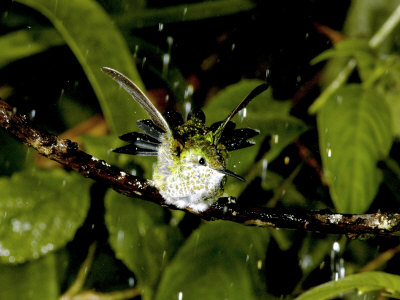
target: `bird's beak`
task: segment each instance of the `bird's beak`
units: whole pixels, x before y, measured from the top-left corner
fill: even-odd
[[[245,180],[244,178],[234,173],[233,172],[226,169],[221,169],[223,170],[217,170],[222,173],[233,177],[239,180],[244,182]]]

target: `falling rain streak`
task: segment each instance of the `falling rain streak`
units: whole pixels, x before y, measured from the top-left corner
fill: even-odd
[[[339,242],[335,241],[332,246],[331,254],[330,258],[331,260],[331,264],[332,280],[336,281],[341,278],[344,278],[345,274],[344,261],[340,253],[340,246]]]
[[[247,116],[247,108],[244,108],[238,112],[238,115],[241,122],[243,122],[243,121]]]

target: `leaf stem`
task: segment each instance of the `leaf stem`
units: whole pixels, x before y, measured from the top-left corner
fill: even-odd
[[[323,106],[331,95],[340,87],[345,83],[350,75],[353,71],[356,66],[356,62],[355,58],[350,58],[343,69],[338,73],[336,77],[320,95],[309,108],[309,113],[314,114]],[[396,9],[388,18],[384,23],[372,37],[368,43],[371,48],[375,49],[381,45],[381,44],[388,36],[400,22],[400,5],[398,5]]]
[[[85,260],[81,266],[76,278],[72,285],[69,288],[60,298],[60,300],[63,300],[74,299],[75,295],[76,295],[81,291],[87,277],[87,275],[93,262],[96,248],[96,243],[93,243],[89,248],[88,254]]]
[[[394,29],[399,23],[400,21],[400,5],[398,5],[396,9],[389,17],[386,21],[379,29],[369,41],[369,46],[374,49],[378,47]]]

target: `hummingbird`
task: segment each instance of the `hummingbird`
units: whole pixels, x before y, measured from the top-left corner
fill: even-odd
[[[101,70],[112,78],[132,96],[148,114],[151,119],[139,120],[136,125],[144,132],[130,132],[122,135],[118,138],[129,143],[112,151],[119,153],[143,156],[157,156],[157,161],[151,182],[159,191],[166,203],[181,209],[188,209],[198,213],[206,210],[223,195],[227,176],[243,181],[242,177],[227,169],[228,152],[254,145],[255,143],[249,139],[259,134],[258,130],[247,128],[235,129],[236,124],[230,120],[254,98],[268,88],[268,84],[260,84],[244,98],[223,121],[217,122],[208,127],[205,124],[205,114],[200,110],[192,110],[189,114],[186,122],[184,122],[181,114],[173,110],[167,109],[162,115],[143,92],[126,76],[118,71],[108,67],[102,67]]]

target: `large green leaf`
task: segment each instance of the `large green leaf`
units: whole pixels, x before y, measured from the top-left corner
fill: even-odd
[[[121,14],[116,16],[117,23],[124,27],[128,28],[135,27],[157,26],[160,24],[188,21],[199,20],[207,18],[219,17],[250,10],[255,7],[255,3],[249,0],[220,0],[216,1],[203,1],[199,3],[188,3],[160,8],[144,9],[139,8],[126,10]]]
[[[307,128],[303,122],[289,114],[291,107],[290,101],[275,101],[272,96],[272,92],[267,90],[255,98],[245,109],[245,115],[243,110],[234,119],[237,128],[248,127],[260,130],[260,135],[254,138],[256,145],[251,147],[231,152],[231,157],[229,161],[229,168],[239,174],[244,175],[253,164],[262,142],[268,134],[271,136],[271,149],[265,159],[271,161],[276,158],[283,149],[301,135]],[[259,80],[243,80],[238,83],[230,86],[223,90],[210,100],[204,110],[206,114],[208,124],[225,119],[228,115],[241,100],[257,86],[263,82]],[[237,196],[236,194],[245,183],[240,183],[233,179],[229,179],[225,189],[228,194],[233,196]]]
[[[400,276],[381,272],[366,272],[358,274],[351,275],[337,281],[331,281],[316,287],[301,295],[297,300],[313,300],[318,299],[322,300],[331,298],[335,296],[339,296],[343,293],[358,290],[359,292],[378,291],[383,291],[391,296],[389,297],[400,299]]]
[[[0,265],[0,299],[47,300],[52,300],[57,299],[59,295],[56,264],[54,255],[50,254],[40,259],[27,263],[19,265]]]
[[[330,97],[325,105],[317,115],[320,149],[325,175],[330,188],[330,193],[336,208],[339,212],[354,213],[362,213],[368,208],[375,196],[381,180],[381,174],[377,166],[378,160],[385,158],[390,148],[392,140],[391,117],[386,101],[380,94],[371,89],[365,89],[358,85],[350,85],[339,89]]]
[[[0,225],[0,262],[7,263],[20,263],[36,258],[63,246],[73,238],[78,227],[84,222],[89,206],[89,180],[83,180],[79,174],[69,174],[62,170],[45,171],[33,170],[14,173],[11,178],[5,177],[0,178]]]
[[[232,300],[239,299],[266,299],[263,271],[266,248],[269,238],[266,229],[252,228],[229,222],[219,221],[205,224],[193,233],[165,270],[156,296],[156,300],[173,299],[228,299]]]
[[[59,0],[55,1],[41,0],[16,0],[37,10],[49,19],[76,56],[87,76],[100,102],[101,107],[107,121],[114,133],[118,134],[126,132],[135,128],[137,119],[144,119],[146,115],[136,102],[132,101],[126,92],[120,88],[114,81],[100,71],[100,67],[105,66],[111,67],[121,71],[142,87],[142,84],[135,67],[131,54],[122,36],[113,21],[95,0]]]
[[[9,175],[15,171],[19,170],[23,168],[26,161],[28,149],[22,144],[3,131],[1,131],[0,134],[0,176]]]
[[[54,29],[42,28],[43,29],[27,30],[25,29],[16,31],[0,37],[0,49],[3,49],[0,53],[0,68],[16,60],[30,56],[41,52],[51,47],[64,44],[63,40],[60,36]]]
[[[110,243],[116,254],[137,277],[139,286],[143,299],[153,299],[153,292],[160,277],[162,271],[175,251],[181,238],[178,229],[170,226],[165,223],[164,208],[141,200],[134,199],[109,191],[106,196],[106,222],[110,235]]]

